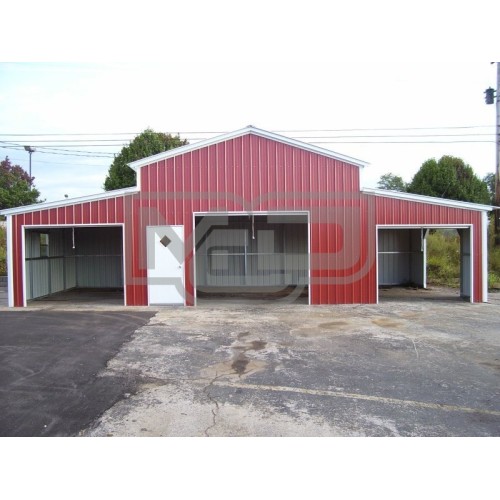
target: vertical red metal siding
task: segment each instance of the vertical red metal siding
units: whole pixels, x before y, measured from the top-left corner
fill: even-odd
[[[23,288],[23,271],[24,267],[22,257],[22,226],[27,225],[50,225],[55,226],[59,225],[88,224],[125,223],[125,236],[133,233],[131,226],[131,218],[126,219],[123,207],[124,197],[119,197],[106,200],[99,200],[63,207],[39,210],[12,216],[13,244],[13,260],[14,306],[19,307],[24,305]],[[139,302],[144,301],[144,297],[140,297]],[[129,245],[126,250],[131,249],[133,245]],[[134,196],[126,196],[131,199]],[[131,304],[135,302],[127,302]]]
[[[21,225],[26,224],[92,224],[125,223],[126,277],[127,305],[147,305],[146,225],[184,225],[186,249],[186,288],[188,305],[194,303],[193,252],[193,212],[258,211],[281,211],[306,210],[310,212],[311,282],[310,286],[311,304],[343,303],[374,303],[376,299],[376,224],[474,224],[474,300],[481,300],[481,214],[477,212],[361,194],[359,190],[359,167],[305,150],[250,134],[152,163],[139,169],[141,193],[74,205],[60,209],[43,210],[13,217],[15,305],[22,305]]]
[[[193,151],[141,168],[141,182],[140,205],[151,207],[132,227],[134,248],[145,243],[145,226],[154,224],[156,220],[163,220],[168,224],[184,226],[186,246],[186,287],[188,304],[194,303],[194,293],[192,252],[193,242],[193,212],[250,211],[279,210],[283,211],[304,210],[311,211],[311,250],[319,258],[313,258],[311,293],[313,303],[352,302],[373,302],[377,295],[362,283],[364,278],[359,273],[363,262],[344,264],[345,252],[338,240],[348,236],[349,244],[360,241],[362,231],[366,231],[359,211],[359,167],[348,164],[288,145],[252,135],[247,135]],[[146,280],[135,279],[134,290],[127,290],[128,303],[140,305],[147,302]],[[166,191],[155,192],[154,176],[165,180]],[[134,276],[140,276],[146,265],[137,254],[139,265],[134,265]],[[328,271],[332,266],[340,270],[340,281]],[[341,197],[333,204],[334,193],[342,193]],[[366,252],[359,252],[359,259],[366,258]],[[158,180],[156,188],[163,187],[163,181]],[[163,197],[164,202],[150,203]],[[340,255],[332,255],[332,249]],[[343,192],[352,187],[352,192]]]

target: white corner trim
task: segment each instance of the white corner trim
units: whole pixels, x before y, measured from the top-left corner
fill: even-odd
[[[266,131],[252,126],[249,126],[242,129],[200,141],[175,148],[146,158],[129,163],[128,166],[137,171],[141,167],[166,159],[232,139],[246,135],[254,135],[272,140],[325,156],[360,167],[364,167],[370,164],[361,160],[337,153],[331,150],[315,146],[311,144],[293,139],[271,132]]]
[[[476,277],[474,273],[474,260],[475,256],[474,251],[474,225],[471,223],[469,237],[470,267],[470,278],[471,282],[470,287],[470,303],[475,303],[474,297],[475,283]]]
[[[7,264],[8,286],[8,307],[14,307],[14,276],[13,253],[13,238],[12,229],[13,231],[12,217],[10,214],[7,218],[7,224],[6,228],[7,234]]]
[[[26,248],[25,246],[26,242],[25,233],[26,233],[24,224],[20,226],[21,232],[21,251],[22,259],[20,268],[22,272],[22,285],[23,303],[23,307],[27,307],[27,284],[26,282],[27,278],[26,265],[27,267],[26,256]]]
[[[486,211],[481,214],[482,218],[482,257],[482,302],[488,302],[488,224],[488,217]]]

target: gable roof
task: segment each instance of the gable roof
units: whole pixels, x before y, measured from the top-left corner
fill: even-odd
[[[371,188],[362,188],[361,191],[366,194],[396,199],[418,202],[427,204],[444,206],[463,209],[481,211],[490,211],[496,208],[492,206],[443,198],[434,197],[423,195],[388,190]]]
[[[129,195],[138,193],[138,187],[136,186],[131,187],[113,190],[101,193],[72,198],[67,198],[63,200],[26,205],[7,209],[0,210],[0,215],[12,215],[36,211],[47,209],[73,205],[83,203],[102,200]]]
[[[193,151],[229,140],[247,135],[254,135],[295,147],[344,162],[360,167],[366,167],[369,163],[361,160],[337,153],[333,151],[319,147],[274,133],[260,129],[250,125],[242,129],[176,148],[139,160],[127,164],[135,170],[152,163]]]

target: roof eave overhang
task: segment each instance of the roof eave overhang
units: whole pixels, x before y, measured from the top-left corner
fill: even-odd
[[[226,141],[247,135],[253,135],[265,138],[325,156],[357,166],[361,168],[370,164],[361,160],[337,153],[327,149],[319,147],[293,139],[271,132],[267,131],[251,126],[239,130],[176,148],[139,160],[127,164],[136,171],[141,167],[163,160]]]
[[[0,215],[14,215],[47,209],[63,207],[82,203],[96,201],[113,198],[130,195],[134,194],[138,192],[138,186],[109,191],[102,193],[75,198],[68,198],[63,200],[22,206],[8,209],[1,210]]]
[[[361,192],[371,195],[390,198],[416,202],[464,209],[489,212],[497,208],[493,206],[460,201],[408,193],[372,188],[362,188]]]

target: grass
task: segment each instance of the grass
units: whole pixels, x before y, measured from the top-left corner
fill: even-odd
[[[427,238],[427,280],[429,284],[458,288],[460,285],[460,242],[458,233],[454,230],[441,230],[437,231],[431,231]]]
[[[441,230],[437,231],[433,231],[428,235],[427,240],[428,284],[453,287],[459,288],[460,284],[460,242],[458,234],[455,230]],[[489,235],[488,262],[488,287],[491,289],[500,289],[500,247],[494,247],[494,228],[490,225]]]
[[[490,238],[489,238],[488,261],[488,288],[500,289],[500,246],[494,246],[494,229],[492,224],[489,232]]]

